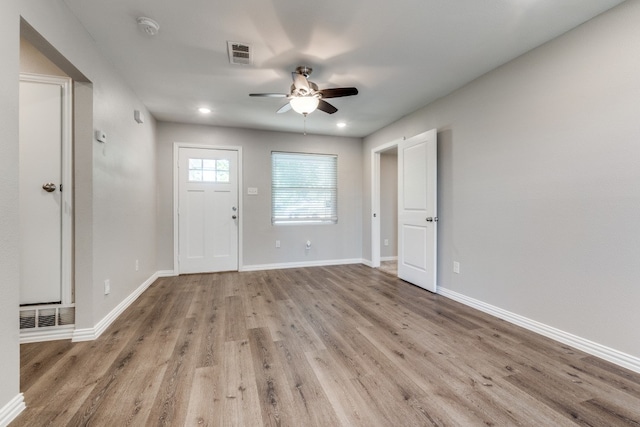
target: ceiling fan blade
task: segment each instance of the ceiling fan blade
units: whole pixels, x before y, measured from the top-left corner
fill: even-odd
[[[277,109],[277,113],[283,113],[287,112],[292,109],[291,105],[290,103],[286,103],[286,104],[282,106],[278,111]]]
[[[317,109],[327,113],[332,114],[338,111],[336,107],[321,99],[320,99],[318,104]]]
[[[294,72],[292,72],[293,83],[296,90],[301,91],[303,95],[304,95],[310,92],[310,87],[307,79],[304,75]]]
[[[265,97],[280,98],[284,98],[288,96],[288,94],[274,93],[252,93],[248,95],[252,97]]]
[[[354,87],[347,87],[343,88],[338,88],[324,89],[319,91],[323,98],[331,98],[349,96],[358,95],[358,90]]]

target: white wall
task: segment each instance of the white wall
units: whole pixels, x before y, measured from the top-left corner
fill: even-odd
[[[439,286],[640,358],[640,285],[640,220],[640,54],[640,1],[627,2],[547,44],[491,72],[450,95],[406,117],[364,139],[364,230],[370,229],[369,154],[372,147],[433,128],[438,128],[439,194]],[[461,262],[461,274],[452,274],[452,261]],[[369,258],[370,244],[365,232],[363,252]]]
[[[3,0],[0,6],[0,55],[2,62],[0,69],[0,189],[0,264],[0,379],[0,410],[19,394],[19,328],[18,317],[19,295],[19,280],[18,195],[18,84],[19,62],[19,35],[18,0]]]
[[[61,0],[30,0],[20,3],[20,14],[51,46],[55,52],[45,52],[68,61],[91,82],[76,84],[75,89],[81,92],[86,99],[91,99],[87,92],[93,92],[93,104],[82,111],[76,111],[76,121],[80,118],[85,122],[83,128],[100,129],[106,132],[108,139],[106,144],[97,143],[86,131],[74,141],[76,154],[75,194],[76,218],[76,248],[83,248],[83,252],[75,256],[90,255],[76,265],[76,326],[81,329],[93,327],[156,271],[155,234],[156,202],[155,187],[155,122],[135,95],[108,61],[99,54],[97,47],[84,28]],[[133,116],[134,109],[142,110],[148,120],[142,125],[135,123]],[[103,293],[104,279],[111,280],[111,294],[107,296]],[[135,259],[139,260],[140,270],[135,272]],[[71,75],[65,68],[54,60],[58,66]]]
[[[220,146],[241,146],[243,150],[243,186],[242,193],[244,208],[240,215],[244,227],[243,244],[243,265],[247,267],[297,262],[304,263],[338,260],[361,259],[362,224],[362,210],[361,193],[362,183],[361,140],[357,139],[240,129],[159,122],[158,130],[158,270],[173,270],[173,142],[193,143]],[[272,226],[271,221],[271,171],[270,154],[272,150],[332,154],[338,154],[338,225],[304,225]],[[246,196],[246,187],[258,187],[258,196]],[[307,239],[312,241],[312,249],[308,252],[304,250]],[[281,241],[281,247],[277,250],[274,243],[277,239]]]

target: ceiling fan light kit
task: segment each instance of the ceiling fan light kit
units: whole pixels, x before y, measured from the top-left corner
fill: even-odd
[[[277,113],[283,113],[292,109],[298,113],[305,116],[317,109],[329,114],[336,113],[338,109],[324,100],[326,98],[331,98],[358,95],[358,90],[354,87],[324,89],[320,90],[316,84],[308,79],[313,69],[305,66],[299,66],[292,74],[293,83],[289,94],[277,93],[253,93],[249,96],[256,97],[284,97],[288,98],[289,102],[279,109]]]
[[[319,102],[319,98],[315,96],[303,96],[299,97],[295,97],[291,98],[289,102],[293,110],[302,115],[306,115],[316,110],[318,106]]]

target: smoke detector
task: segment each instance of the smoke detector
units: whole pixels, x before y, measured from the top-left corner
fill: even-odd
[[[158,32],[160,27],[158,23],[152,19],[147,17],[138,17],[137,22],[138,26],[147,34],[150,36],[155,36]]]

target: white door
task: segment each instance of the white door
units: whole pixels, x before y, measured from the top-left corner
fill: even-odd
[[[63,278],[63,214],[69,215],[69,210],[63,211],[65,200],[62,193],[63,177],[62,169],[63,155],[63,98],[66,79],[62,84],[55,78],[21,76],[19,114],[19,175],[20,243],[20,270],[21,276],[20,305],[63,302],[62,286]],[[72,189],[69,185],[66,192]]]
[[[432,292],[436,292],[437,220],[437,157],[436,130],[434,129],[400,142],[398,148],[398,277]]]
[[[179,184],[178,197],[178,267],[179,273],[194,273],[228,271],[238,270],[238,227],[239,221],[238,200],[238,151],[228,150],[180,147],[178,157],[178,180]]]

